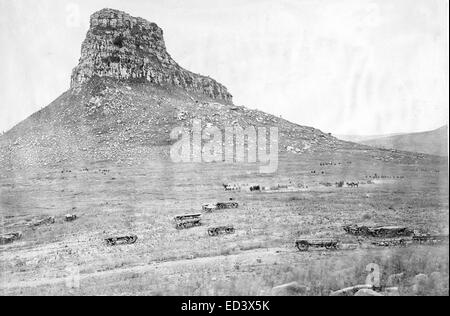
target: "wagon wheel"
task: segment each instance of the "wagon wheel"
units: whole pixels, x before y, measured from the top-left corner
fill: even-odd
[[[309,244],[306,242],[297,242],[296,245],[299,251],[304,252],[304,251],[308,251],[309,247]]]
[[[338,244],[336,243],[330,243],[332,244],[327,244],[325,247],[326,249],[331,250],[336,250],[338,248]]]
[[[211,236],[217,236],[218,234],[218,233],[217,229],[211,228],[213,229],[209,229],[208,232],[208,234]]]
[[[229,227],[225,229],[225,231],[227,234],[231,234],[234,233],[235,229],[233,227]]]

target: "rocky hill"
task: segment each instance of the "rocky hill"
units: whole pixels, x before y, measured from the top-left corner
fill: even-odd
[[[71,83],[72,87],[77,86],[87,81],[94,76],[109,77],[120,79],[137,79],[141,78],[151,83],[160,84],[170,84],[194,92],[202,93],[209,97],[231,103],[232,97],[225,87],[211,78],[195,74],[180,67],[171,57],[166,50],[162,29],[158,27],[155,23],[151,23],[141,18],[135,18],[126,13],[110,9],[104,9],[93,14],[90,20],[90,28],[82,45],[80,62],[78,66],[73,70]]]
[[[194,118],[202,120],[203,127],[211,124],[219,128],[232,125],[238,125],[244,128],[250,126],[279,127],[280,150],[299,154],[319,151],[330,152],[345,149],[366,151],[368,147],[339,140],[314,128],[301,126],[259,111],[233,105],[231,95],[224,86],[210,78],[195,74],[180,67],[167,53],[161,29],[155,24],[140,18],[135,18],[123,12],[109,9],[104,9],[92,15],[90,28],[82,45],[81,58],[72,75],[71,88],[48,106],[22,122],[0,137],[0,166],[11,168],[20,168],[24,166],[43,166],[105,160],[120,163],[132,163],[157,156],[167,158],[169,146],[174,142],[170,138],[171,129],[180,126],[190,127]],[[401,153],[369,149],[377,159],[394,159],[404,157]]]

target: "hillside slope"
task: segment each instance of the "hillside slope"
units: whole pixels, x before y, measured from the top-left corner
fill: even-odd
[[[357,143],[361,143],[364,141],[381,138],[393,136],[402,135],[402,133],[394,133],[392,134],[369,135],[361,135],[341,134],[332,134],[337,138],[345,141]]]
[[[360,143],[365,145],[390,149],[394,149],[415,152],[424,153],[433,155],[444,156],[448,156],[448,125],[442,127],[432,131],[397,135],[372,139],[360,141]]]
[[[171,131],[177,127],[184,127],[189,131],[195,118],[202,121],[202,128],[213,125],[222,130],[227,126],[239,125],[244,128],[249,126],[262,127],[270,127],[275,126],[279,128],[281,150],[289,149],[298,153],[347,147],[352,148],[353,144],[342,142],[313,128],[300,126],[262,112],[223,103],[201,95],[196,95],[171,86],[162,87],[146,83],[123,81],[117,82],[109,78],[94,78],[78,89],[72,89],[62,95],[48,106],[30,117],[16,126],[0,138],[0,164],[21,166],[105,160],[115,161],[130,160],[137,161],[157,155],[163,158],[167,158],[169,147],[175,141],[170,138]]]

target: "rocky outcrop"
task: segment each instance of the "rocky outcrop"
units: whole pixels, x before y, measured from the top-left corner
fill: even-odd
[[[162,29],[155,24],[140,18],[133,17],[124,12],[110,9],[104,9],[92,14],[90,21],[90,28],[82,45],[81,56],[78,66],[73,69],[71,80],[71,87],[79,86],[94,76],[105,77],[110,77],[123,80],[134,79],[144,79],[149,82],[160,85],[172,85],[193,92],[203,94],[211,98],[232,103],[232,97],[225,87],[211,78],[192,73],[179,66],[166,51]]]

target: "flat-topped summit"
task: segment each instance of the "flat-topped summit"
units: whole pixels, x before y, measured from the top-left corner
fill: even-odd
[[[192,92],[201,93],[211,98],[231,102],[232,98],[226,87],[211,78],[196,74],[182,68],[173,60],[166,50],[162,29],[155,24],[144,19],[132,16],[124,12],[111,9],[103,9],[91,15],[89,29],[82,45],[80,62],[72,72],[71,87],[79,86],[94,76],[109,77],[122,80],[135,79],[144,79],[151,83],[162,85],[173,85]]]

